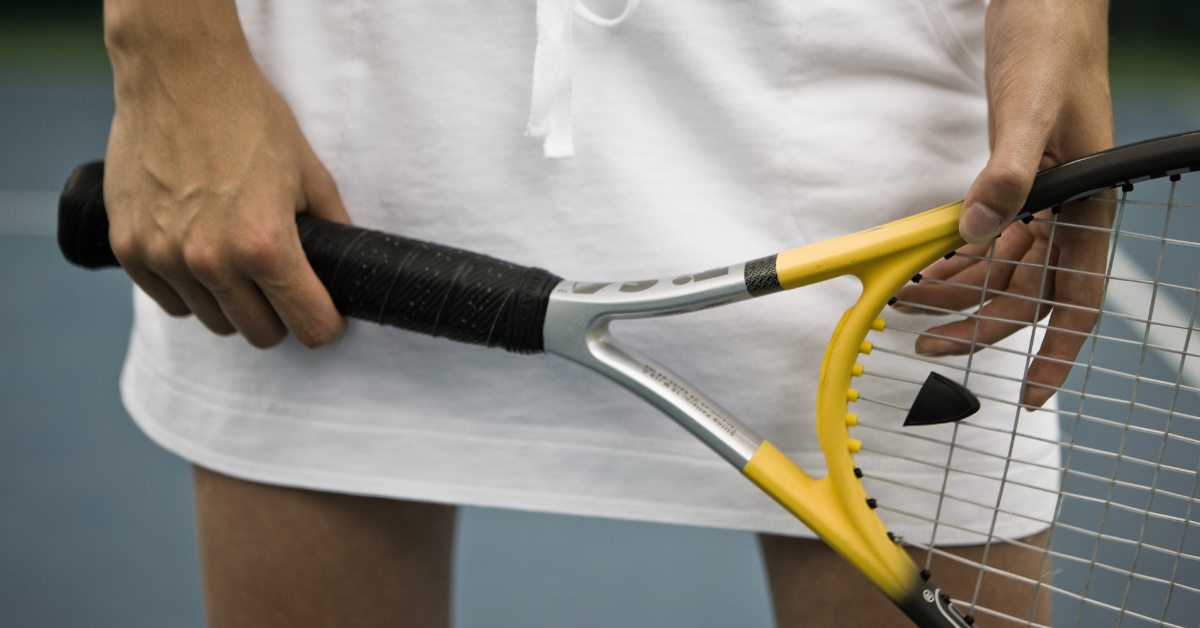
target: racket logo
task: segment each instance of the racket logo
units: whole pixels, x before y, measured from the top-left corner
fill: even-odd
[[[935,601],[935,596],[934,592],[928,589],[924,589],[922,593],[923,597],[927,603],[932,603]]]
[[[604,287],[610,285],[610,283],[574,283],[573,292],[577,294],[594,294]]]
[[[650,288],[659,283],[659,280],[647,280],[641,281],[628,282],[621,285],[618,291],[629,293],[641,292]]]
[[[693,281],[699,282],[718,277],[724,276],[729,273],[729,267],[723,267],[689,275],[682,275],[671,281],[676,285],[683,285]]]

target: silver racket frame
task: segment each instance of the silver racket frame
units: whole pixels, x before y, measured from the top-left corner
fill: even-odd
[[[645,399],[704,442],[738,469],[744,468],[763,442],[762,438],[713,400],[670,370],[613,337],[608,327],[612,320],[648,318],[684,313],[751,299],[746,287],[745,268],[743,264],[673,278],[631,282],[593,282],[561,281],[551,292],[543,330],[545,351],[588,367]]]

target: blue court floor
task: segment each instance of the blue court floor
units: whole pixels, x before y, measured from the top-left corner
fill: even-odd
[[[88,272],[71,267],[60,259],[52,237],[55,191],[74,164],[102,156],[112,104],[109,86],[102,81],[56,81],[0,80],[0,627],[198,627],[203,625],[188,467],[183,461],[157,448],[135,428],[120,404],[116,385],[131,319],[130,281],[118,271]],[[458,628],[721,627],[765,628],[771,624],[768,595],[755,539],[746,533],[470,508],[463,510],[457,551],[455,619]],[[1119,143],[1200,127],[1200,99],[1164,95],[1132,100],[1117,99]]]

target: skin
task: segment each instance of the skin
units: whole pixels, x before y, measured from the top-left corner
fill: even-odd
[[[327,628],[336,626],[446,628],[450,622],[452,545],[456,509],[450,506],[320,492],[247,482],[195,466],[193,475],[207,616],[210,628]],[[909,620],[856,570],[820,541],[765,534],[759,536],[779,627],[864,626],[911,628]],[[976,568],[936,555],[929,567],[938,583],[968,611],[970,600],[1017,618],[1030,618],[1034,586],[980,574]],[[1000,543],[988,550],[986,565],[1047,583],[1053,567],[1040,550]],[[1048,624],[1050,594],[1042,588],[1032,618],[1044,626]],[[977,564],[983,559],[983,546],[942,548]],[[1015,624],[979,612],[980,625],[996,628]],[[1046,547],[1046,532],[1022,540],[1032,548]],[[925,566],[926,553],[910,548],[909,553],[918,565]]]
[[[114,253],[135,282],[173,316],[194,315],[216,334],[239,333],[257,348],[276,345],[290,332],[311,348],[337,340],[345,326],[303,255],[293,219],[297,211],[348,224],[334,180],[311,149],[287,104],[263,76],[251,56],[231,0],[172,2],[105,0],[105,30],[114,72],[116,108],[106,159],[105,194]],[[207,611],[211,626],[448,626],[450,563],[454,514],[453,507],[307,491],[246,482],[197,468],[194,481]],[[1095,0],[992,0],[987,23],[987,77],[992,158],[968,191],[960,232],[979,254],[1018,212],[1037,170],[1112,146],[1113,135],[1106,63],[1106,3]],[[779,626],[843,625],[844,614],[818,622],[822,608],[852,609],[858,625],[906,625],[895,610],[819,542],[763,536]],[[986,304],[985,313],[1030,321],[1049,314],[1052,327],[1089,331],[1095,319],[1069,307],[1036,308],[1001,296]],[[1049,237],[1039,226],[1010,226],[993,254],[999,259],[1044,259]],[[1050,259],[1067,268],[1096,269],[1107,245],[1094,238],[1055,239]],[[979,303],[979,289],[941,290],[928,283],[907,287],[900,298],[921,305],[966,308]],[[1060,271],[1043,294],[1064,304],[1099,305],[1099,290],[1093,283]],[[1030,368],[1024,402],[1040,406],[1049,396],[1067,375],[1062,364],[1040,359]],[[1083,339],[1050,330],[1040,353],[1042,357],[1073,359]],[[978,266],[955,258],[931,267],[926,276],[984,281]],[[992,274],[987,289],[1037,295],[1032,279],[1019,272]],[[968,350],[964,343],[923,336],[916,347],[925,354],[952,354]],[[986,582],[986,592],[1001,604],[1028,605],[1028,592]],[[1016,330],[1020,325],[992,325],[981,328],[979,340],[989,344]],[[1063,220],[1104,222],[1102,214],[1070,208]],[[968,340],[975,331],[951,324],[932,332]],[[943,584],[960,580],[950,563],[935,567]],[[988,562],[1009,560],[1003,547]],[[1033,575],[1032,561],[1013,558]]]
[[[450,575],[456,508],[451,506],[295,489],[248,482],[196,467],[193,475],[206,610],[209,628],[447,628],[450,624]]]
[[[106,41],[114,72],[116,109],[107,150],[104,188],[113,252],[135,282],[173,316],[195,315],[212,332],[224,335],[239,333],[255,346],[264,348],[280,343],[289,331],[310,348],[337,340],[345,324],[304,256],[293,217],[302,210],[332,221],[350,222],[333,180],[304,137],[288,105],[263,76],[251,56],[232,1],[158,2],[151,0],[108,0],[105,4]]]
[[[986,29],[987,43],[986,71],[992,156],[966,195],[959,233],[971,244],[963,252],[1006,260],[1040,263],[1048,259],[1057,267],[1104,273],[1108,238],[1104,234],[1057,228],[1051,245],[1049,229],[1043,224],[1009,224],[1022,207],[1037,171],[1112,147],[1114,138],[1107,63],[1107,1],[999,0],[989,4]],[[966,353],[975,332],[979,343],[992,344],[1048,315],[1050,327],[1028,372],[1022,402],[1040,408],[1066,379],[1073,361],[1095,322],[1102,295],[1102,279],[1061,271],[1053,272],[1043,287],[1040,272],[992,263],[987,290],[1012,293],[989,298],[979,313],[1016,322],[982,321],[977,332],[972,320],[932,328],[929,333],[963,339],[966,343],[926,335],[917,341],[916,351],[928,355],[956,355]],[[987,264],[960,257],[935,263],[923,276],[962,282],[977,289],[956,289],[931,282],[907,286],[897,298],[917,305],[908,309],[919,312],[921,304],[956,310],[978,306]],[[1113,218],[1107,209],[1069,203],[1058,220],[1068,223],[1107,227]],[[1056,302],[1054,306],[1038,305],[1018,296],[1039,296]],[[991,240],[1003,230],[992,251]]]

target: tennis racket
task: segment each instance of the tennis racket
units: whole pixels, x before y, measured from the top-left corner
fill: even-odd
[[[982,625],[1195,626],[1200,618],[1200,510],[1196,507],[1200,460],[1200,360],[1191,337],[1200,304],[1200,175],[1200,131],[1120,147],[1040,172],[1020,218],[1026,223],[986,247],[965,247],[958,234],[959,202],[862,232],[734,265],[669,278],[622,282],[577,282],[466,251],[298,216],[299,233],[312,266],[345,315],[436,336],[524,353],[548,352],[587,366],[647,400],[712,448],[852,563],[917,625],[925,628]],[[685,313],[765,296],[847,275],[859,278],[863,289],[837,325],[822,361],[816,417],[828,474],[816,480],[698,389],[611,335],[610,321]],[[60,201],[59,243],[67,260],[91,268],[114,266],[102,193],[103,162],[84,165],[69,178]],[[1041,336],[1074,333],[1079,357],[1036,356]],[[1055,304],[1052,287],[1072,280],[1091,287],[1097,303]],[[1062,246],[1085,238],[1098,256],[1090,265],[1068,267],[1057,262]],[[1092,332],[1068,332],[1041,321],[1051,307],[1092,324]],[[1025,370],[1072,370],[1065,384],[1048,389],[1023,382]],[[977,341],[988,326],[1026,330],[992,346]],[[1040,242],[1017,260],[1007,260],[1004,249],[1027,235]],[[951,576],[956,602],[930,580],[930,567]],[[1033,389],[1056,393],[1041,410],[1028,403]],[[922,530],[904,537],[889,530],[879,512],[894,526]],[[890,302],[898,312],[890,325],[878,316]],[[994,602],[989,594],[1002,588],[1019,594]],[[870,494],[885,490],[894,500],[877,502]]]

